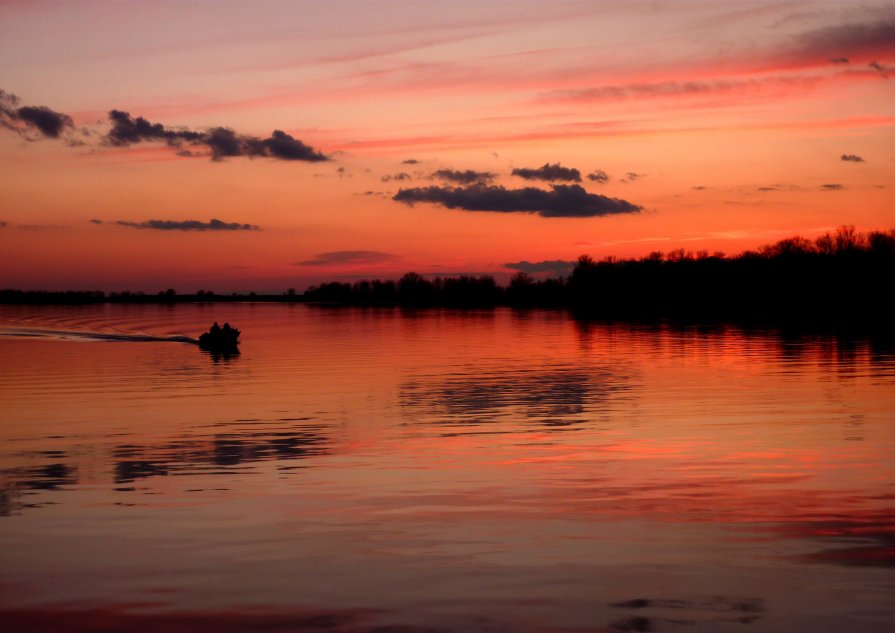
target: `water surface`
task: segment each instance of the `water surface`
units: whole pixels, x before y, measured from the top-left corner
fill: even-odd
[[[562,313],[500,310],[476,312],[329,309],[283,304],[212,304],[163,306],[0,307],[0,624],[5,630],[252,631],[535,631],[891,631],[894,599],[895,359],[890,348],[866,340],[738,329],[577,323]],[[214,320],[229,321],[244,331],[240,354],[226,358],[202,352],[191,341]]]

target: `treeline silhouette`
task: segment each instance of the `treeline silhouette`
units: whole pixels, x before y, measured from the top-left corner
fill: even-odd
[[[703,319],[761,319],[815,322],[871,322],[881,324],[893,317],[891,290],[895,261],[895,230],[858,232],[850,225],[812,240],[794,236],[730,258],[719,252],[676,250],[665,253],[656,251],[637,259],[606,258],[598,262],[586,255],[580,257],[569,277],[538,280],[521,271],[503,288],[490,276],[462,276],[429,280],[416,273],[407,273],[396,282],[376,280],[350,283],[332,282],[309,288],[303,296],[306,301],[357,305],[396,304],[409,306],[484,307],[503,305],[522,307],[566,307],[587,318],[650,319],[660,318]]]
[[[892,283],[895,270],[895,230],[860,232],[848,225],[812,240],[794,236],[729,258],[724,253],[678,249],[665,253],[656,251],[638,259],[607,258],[597,261],[586,255],[580,257],[569,276],[538,280],[523,272],[514,275],[507,286],[498,285],[493,277],[468,275],[430,279],[413,272],[394,280],[370,280],[324,283],[310,288],[301,296],[291,288],[282,294],[217,294],[209,289],[183,295],[170,288],[155,294],[136,293],[60,292],[0,290],[0,303],[160,303],[238,301],[296,301],[349,305],[395,305],[420,307],[488,308],[496,306],[569,308],[581,317],[615,319],[760,319],[826,323],[843,322],[886,324],[893,318]]]
[[[799,237],[788,238],[730,258],[702,251],[694,253],[680,249],[666,254],[656,252],[637,260],[607,260],[596,262],[587,257],[581,257],[567,283],[569,305],[582,314],[601,317],[661,316],[683,318],[747,318],[817,322],[863,322],[886,323],[892,316],[892,274],[895,269],[895,230],[860,233],[850,226],[843,226],[812,241]]]

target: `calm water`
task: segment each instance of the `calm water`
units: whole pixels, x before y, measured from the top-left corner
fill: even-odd
[[[0,307],[0,629],[12,631],[328,631],[337,633],[681,631],[891,631],[895,621],[895,357],[886,347],[823,336],[792,337],[728,328],[698,329],[578,324],[562,314],[323,309],[301,305]],[[187,342],[214,320],[233,322],[244,331],[241,355],[217,359]]]

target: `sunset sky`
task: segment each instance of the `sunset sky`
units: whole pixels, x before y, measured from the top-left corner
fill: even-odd
[[[796,234],[812,237],[846,223],[863,230],[895,227],[895,2],[825,1],[760,2],[694,1],[389,1],[367,0],[237,2],[225,0],[84,1],[0,0],[0,288],[134,290],[285,291],[326,280],[394,277],[411,270],[426,274],[496,274],[501,281],[517,270],[555,271],[582,254],[632,256],[680,248],[734,253]]]

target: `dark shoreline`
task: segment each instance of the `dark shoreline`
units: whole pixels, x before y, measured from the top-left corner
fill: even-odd
[[[569,276],[537,280],[523,272],[516,274],[507,286],[499,286],[491,276],[426,277],[409,272],[397,280],[365,280],[352,283],[330,282],[309,288],[303,295],[291,289],[283,294],[217,294],[203,289],[193,294],[178,294],[173,288],[154,294],[132,292],[0,290],[0,304],[47,305],[225,303],[235,302],[302,303],[323,306],[399,307],[416,309],[445,308],[464,310],[500,307],[568,310],[576,319],[626,322],[737,323],[804,328],[890,331],[895,320],[895,230],[858,233],[851,227],[840,227],[835,234],[827,233],[812,241],[795,236],[733,257],[679,249],[668,253],[655,252],[636,260],[609,257],[599,262],[582,255]]]

